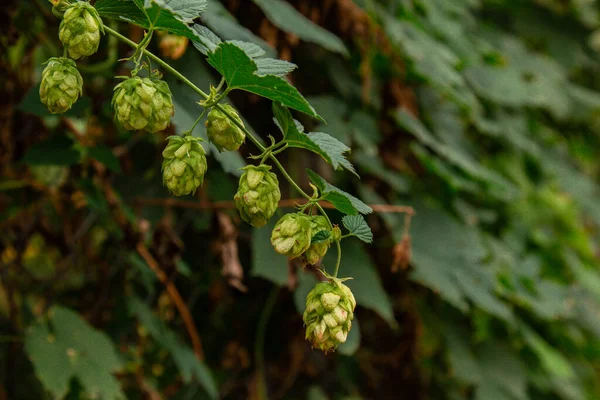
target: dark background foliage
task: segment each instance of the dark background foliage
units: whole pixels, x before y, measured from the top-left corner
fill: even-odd
[[[115,126],[110,105],[115,76],[128,74],[131,64],[116,61],[132,54],[130,49],[106,35],[98,53],[78,64],[85,82],[84,97],[64,116],[50,116],[38,99],[42,62],[63,52],[57,36],[59,22],[45,0],[8,1],[1,4],[0,156],[0,399],[91,398],[172,399],[474,399],[479,400],[598,399],[600,350],[599,191],[600,84],[598,80],[600,6],[596,0],[407,0],[401,1],[211,0],[199,20],[223,38],[255,42],[270,55],[298,64],[290,79],[328,123],[297,115],[310,131],[325,131],[353,148],[350,157],[362,179],[332,169],[317,156],[293,149],[282,153],[282,163],[305,190],[310,190],[304,168],[311,168],[376,209],[367,219],[376,239],[369,246],[352,239],[344,242],[341,276],[355,277],[349,284],[359,302],[349,342],[328,356],[312,349],[305,340],[301,314],[305,297],[319,275],[275,254],[269,243],[270,228],[254,229],[241,222],[232,202],[244,157],[259,152],[249,143],[238,153],[217,153],[211,145],[205,186],[192,197],[173,199],[161,184],[160,163],[166,136],[187,130],[201,111],[194,93],[166,73],[177,106],[172,126],[162,134],[126,133]],[[228,99],[260,138],[278,134],[272,120],[271,101],[237,90]],[[203,90],[221,79],[191,44],[181,58],[168,61]],[[139,27],[105,19],[105,23],[138,42],[144,33]],[[282,182],[283,202],[277,217],[290,210],[299,194]],[[161,37],[150,44],[151,51],[161,54]],[[339,223],[342,215],[331,210],[330,217]],[[327,268],[333,264],[329,254],[322,263]]]

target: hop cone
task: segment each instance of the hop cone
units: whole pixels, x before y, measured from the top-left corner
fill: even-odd
[[[63,19],[59,28],[59,37],[71,57],[76,60],[82,57],[89,56],[95,53],[98,49],[100,41],[100,33],[105,31],[101,18],[95,8],[88,3],[83,1],[78,1],[69,6],[64,13]]]
[[[311,243],[310,247],[306,251],[303,255],[303,261],[309,264],[313,265],[317,263],[320,258],[324,257],[329,247],[331,242],[331,238],[327,239],[327,240],[316,243]],[[325,217],[321,215],[309,217],[311,221],[312,236],[314,237],[318,232],[323,231],[330,231],[329,223]]]
[[[307,215],[302,213],[296,213],[294,214],[286,214],[278,221],[273,230],[271,237],[271,242],[274,247],[276,252],[287,256],[290,258],[295,258],[300,256],[309,248],[312,236],[311,221]]]
[[[202,184],[204,176],[207,170],[207,162],[204,149],[197,138],[188,135],[183,137],[179,136],[169,136],[168,143],[162,154],[164,158],[162,166],[163,174],[163,184],[176,196],[186,195],[194,192]]]
[[[213,108],[210,112],[207,118],[206,125],[208,138],[217,148],[221,152],[225,150],[232,151],[238,150],[245,140],[245,133],[227,117],[227,115],[216,108]],[[243,123],[236,110],[230,105],[222,105],[234,118],[238,122],[243,126]]]
[[[245,172],[240,178],[238,190],[234,197],[235,202],[238,209],[243,220],[257,228],[264,226],[273,215],[277,208],[281,196],[278,179],[274,173],[270,172],[271,167],[266,165],[254,166],[250,165],[244,168]]]
[[[339,279],[333,278],[331,282],[319,282],[309,293],[306,300],[306,309],[303,315],[304,323],[306,327],[306,339],[310,341],[313,347],[319,348],[326,353],[335,350],[340,344],[344,343],[351,328],[351,322],[353,318],[353,314],[356,304],[355,298],[349,288],[345,285]]]
[[[51,58],[42,73],[42,79],[40,89],[40,98],[43,104],[45,104],[49,111],[54,114],[67,112],[82,93],[83,80],[73,60],[66,58]]]
[[[174,113],[174,109],[172,99],[172,95],[167,83],[159,79],[153,78],[142,78],[137,76],[125,80],[115,87],[112,103],[115,113],[117,119],[126,130],[144,130],[153,133],[163,130],[169,126],[171,117]]]

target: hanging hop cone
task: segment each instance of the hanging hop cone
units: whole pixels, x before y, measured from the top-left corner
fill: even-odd
[[[197,138],[189,136],[169,136],[168,143],[162,154],[164,159],[162,164],[163,178],[163,183],[173,195],[178,196],[186,195],[194,192],[203,182],[204,175],[207,170],[207,162],[204,149]]]
[[[76,60],[82,57],[89,56],[95,53],[98,49],[100,41],[100,34],[104,32],[104,25],[96,9],[87,2],[82,1],[78,1],[65,8],[63,19],[59,28],[59,37],[71,57]]]
[[[274,173],[270,172],[271,167],[266,165],[254,166],[250,165],[244,168],[245,171],[239,180],[239,187],[237,192],[234,197],[235,203],[242,219],[256,228],[264,226],[276,211],[281,196],[278,179]]]
[[[319,282],[309,293],[306,300],[306,309],[303,315],[304,323],[306,327],[306,339],[310,342],[313,347],[318,348],[327,353],[336,349],[340,344],[344,343],[351,328],[351,322],[353,319],[353,314],[356,304],[355,298],[350,290],[340,279],[332,278],[331,282]]]
[[[163,56],[167,57],[174,60],[180,59],[184,54],[188,46],[189,42],[188,38],[160,31],[156,33],[158,33],[159,41],[159,47]]]
[[[288,214],[284,215],[277,223],[274,228],[271,237],[271,242],[276,252],[288,256],[290,259],[298,257],[304,253],[309,248],[312,236],[311,221],[307,214],[300,213]]]
[[[52,114],[63,113],[69,110],[82,93],[83,80],[73,60],[66,58],[51,58],[42,73],[42,79],[40,89],[40,97],[41,101],[48,109]]]
[[[213,108],[208,115],[206,123],[207,134],[210,142],[214,144],[221,153],[225,150],[232,151],[238,150],[245,140],[245,134],[242,129],[241,129],[230,120],[227,115],[216,108]],[[221,105],[240,125],[244,126],[244,125],[235,108],[229,105]]]
[[[143,78],[136,76],[125,80],[115,87],[112,102],[116,118],[125,130],[145,130],[151,133],[155,133],[165,129],[169,126],[171,117],[174,113],[174,109],[171,92],[166,82],[155,78]]]
[[[326,240],[315,243],[311,243],[310,247],[306,251],[302,256],[302,261],[308,264],[313,265],[317,263],[322,257],[324,257],[331,243],[331,235]],[[327,219],[321,215],[310,216],[312,235],[311,240],[318,232],[325,231],[331,231]]]

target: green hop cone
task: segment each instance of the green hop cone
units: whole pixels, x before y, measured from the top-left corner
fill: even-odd
[[[82,1],[78,1],[65,8],[63,19],[59,28],[59,37],[71,57],[76,60],[80,58],[94,54],[98,49],[100,41],[100,34],[104,32],[104,25],[96,9],[87,2]]]
[[[286,214],[278,221],[273,230],[271,237],[271,242],[276,252],[288,256],[290,259],[298,257],[304,253],[309,248],[312,236],[311,221],[308,215],[299,212],[294,214]]]
[[[319,348],[326,353],[333,351],[341,344],[345,342],[348,334],[351,328],[351,322],[354,316],[353,314],[356,304],[355,298],[350,290],[340,279],[332,278],[331,282],[319,282],[309,293],[306,300],[306,309],[303,315],[304,323],[306,327],[306,339],[309,340],[313,347]]]
[[[213,108],[208,115],[206,123],[207,134],[210,141],[221,153],[225,150],[232,151],[238,150],[245,140],[245,132],[241,129],[230,120],[227,115],[216,108]],[[242,127],[244,125],[235,108],[229,105],[221,105]]]
[[[52,114],[63,113],[69,110],[82,93],[83,80],[73,60],[66,58],[52,58],[48,60],[46,68],[42,71],[42,79],[40,89],[40,97],[41,101],[48,109]]]
[[[125,80],[115,87],[112,102],[116,118],[125,130],[145,130],[151,133],[155,133],[165,129],[169,126],[171,117],[174,113],[174,109],[171,92],[167,83],[159,79],[153,78],[143,78],[136,76]]]
[[[317,263],[322,257],[324,257],[331,243],[331,235],[327,240],[321,241],[317,243],[311,243],[310,247],[305,252],[302,257],[305,263],[313,265]],[[328,220],[322,215],[308,217],[311,221],[312,236],[314,237],[318,232],[325,231],[331,231]]]
[[[162,154],[164,158],[162,165],[163,177],[163,183],[169,189],[171,193],[177,196],[186,195],[194,192],[203,182],[204,175],[207,170],[207,162],[204,149],[197,138],[189,136],[169,136],[168,143]]]
[[[270,172],[271,167],[266,165],[253,166],[249,165],[242,169],[246,170],[240,178],[238,190],[234,197],[235,203],[242,219],[256,228],[264,226],[276,211],[281,196],[278,179],[274,173]]]

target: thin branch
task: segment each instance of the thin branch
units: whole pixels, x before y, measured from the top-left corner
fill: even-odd
[[[219,201],[215,202],[199,201],[181,200],[173,198],[150,198],[138,197],[134,199],[134,203],[143,206],[150,206],[173,207],[204,210],[209,209],[215,210],[232,209],[236,208],[235,201]],[[377,213],[404,213],[411,216],[415,214],[415,209],[409,206],[381,204],[371,204],[370,207]],[[284,199],[279,202],[279,207],[284,208],[292,208],[304,203],[305,199],[300,198]],[[325,201],[318,202],[323,208],[330,209],[335,208],[333,204]]]
[[[201,362],[205,359],[200,337],[196,328],[191,314],[187,306],[176,287],[168,278],[157,262],[147,249],[141,242],[136,247],[137,251],[156,275],[161,282],[165,285],[168,294],[178,310],[183,320],[189,335],[191,339],[195,355]]]

